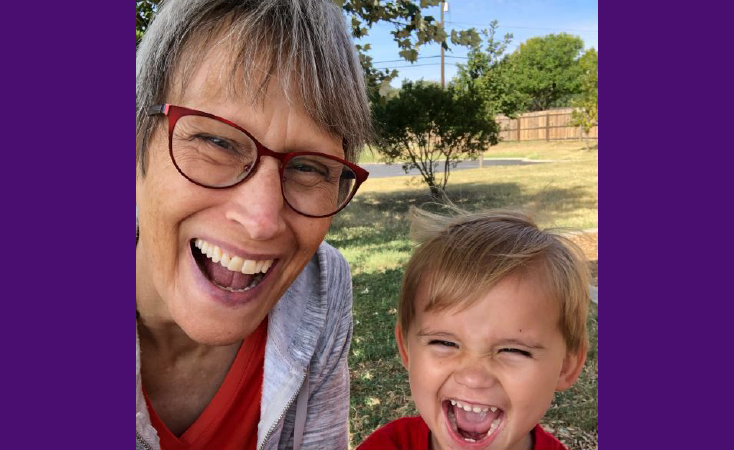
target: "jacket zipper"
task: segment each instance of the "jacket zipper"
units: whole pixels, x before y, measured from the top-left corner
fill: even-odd
[[[303,376],[299,384],[299,387],[296,391],[281,414],[278,419],[271,427],[266,434],[264,439],[260,447],[258,447],[258,450],[262,450],[273,432],[282,419],[298,396],[302,387],[303,387],[303,383],[306,377],[306,373],[304,370]]]
[[[147,450],[152,450],[152,449],[149,445],[142,437],[139,432],[136,431],[136,435],[137,441],[141,443],[146,449]]]

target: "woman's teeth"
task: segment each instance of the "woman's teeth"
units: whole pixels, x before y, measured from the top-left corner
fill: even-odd
[[[238,256],[232,256],[227,253],[222,251],[218,246],[209,243],[201,239],[196,239],[194,245],[206,256],[214,262],[219,264],[231,271],[251,275],[259,273],[266,273],[275,260],[262,260],[258,261],[252,260],[245,260]]]

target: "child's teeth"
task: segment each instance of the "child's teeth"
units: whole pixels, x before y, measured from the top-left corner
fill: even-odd
[[[467,405],[463,405],[463,407],[464,411],[468,412],[472,411],[472,408],[471,407]]]
[[[475,413],[479,413],[483,410],[481,409],[483,408],[477,407],[476,406],[472,408],[472,411]]]
[[[452,406],[454,406],[458,403],[454,400],[452,400],[450,401]]]
[[[491,408],[490,406],[490,410],[493,412],[496,412],[497,408],[498,407],[493,406]]]
[[[473,439],[469,438],[464,438],[465,441],[470,442],[477,442]]]
[[[488,408],[484,407],[486,408],[482,408],[481,411],[482,412],[486,412],[490,409]]]
[[[488,434],[490,434],[496,430],[499,424],[499,418],[498,418],[494,420],[493,421],[490,427]]]

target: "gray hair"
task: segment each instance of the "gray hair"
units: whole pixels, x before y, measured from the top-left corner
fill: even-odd
[[[136,162],[144,175],[148,143],[157,120],[146,115],[146,107],[165,102],[173,87],[173,74],[180,75],[183,88],[207,53],[223,44],[231,59],[231,66],[222,87],[233,96],[244,84],[245,94],[253,103],[262,100],[271,78],[277,76],[280,86],[289,102],[293,101],[294,93],[310,118],[319,126],[342,140],[347,160],[356,162],[362,148],[371,138],[371,121],[362,71],[354,45],[347,31],[344,17],[340,9],[329,0],[168,0],[163,2],[140,44],[136,56]]]

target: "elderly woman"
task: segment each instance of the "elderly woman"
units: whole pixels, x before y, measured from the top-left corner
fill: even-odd
[[[278,448],[347,449],[349,383],[347,359],[352,330],[350,272],[342,255],[323,241],[333,215],[345,207],[368,174],[353,163],[370,132],[370,123],[360,66],[339,8],[327,0],[170,0],[163,3],[138,50],[136,64],[136,116],[138,236],[136,254],[137,355],[136,439],[138,449],[273,449]]]

